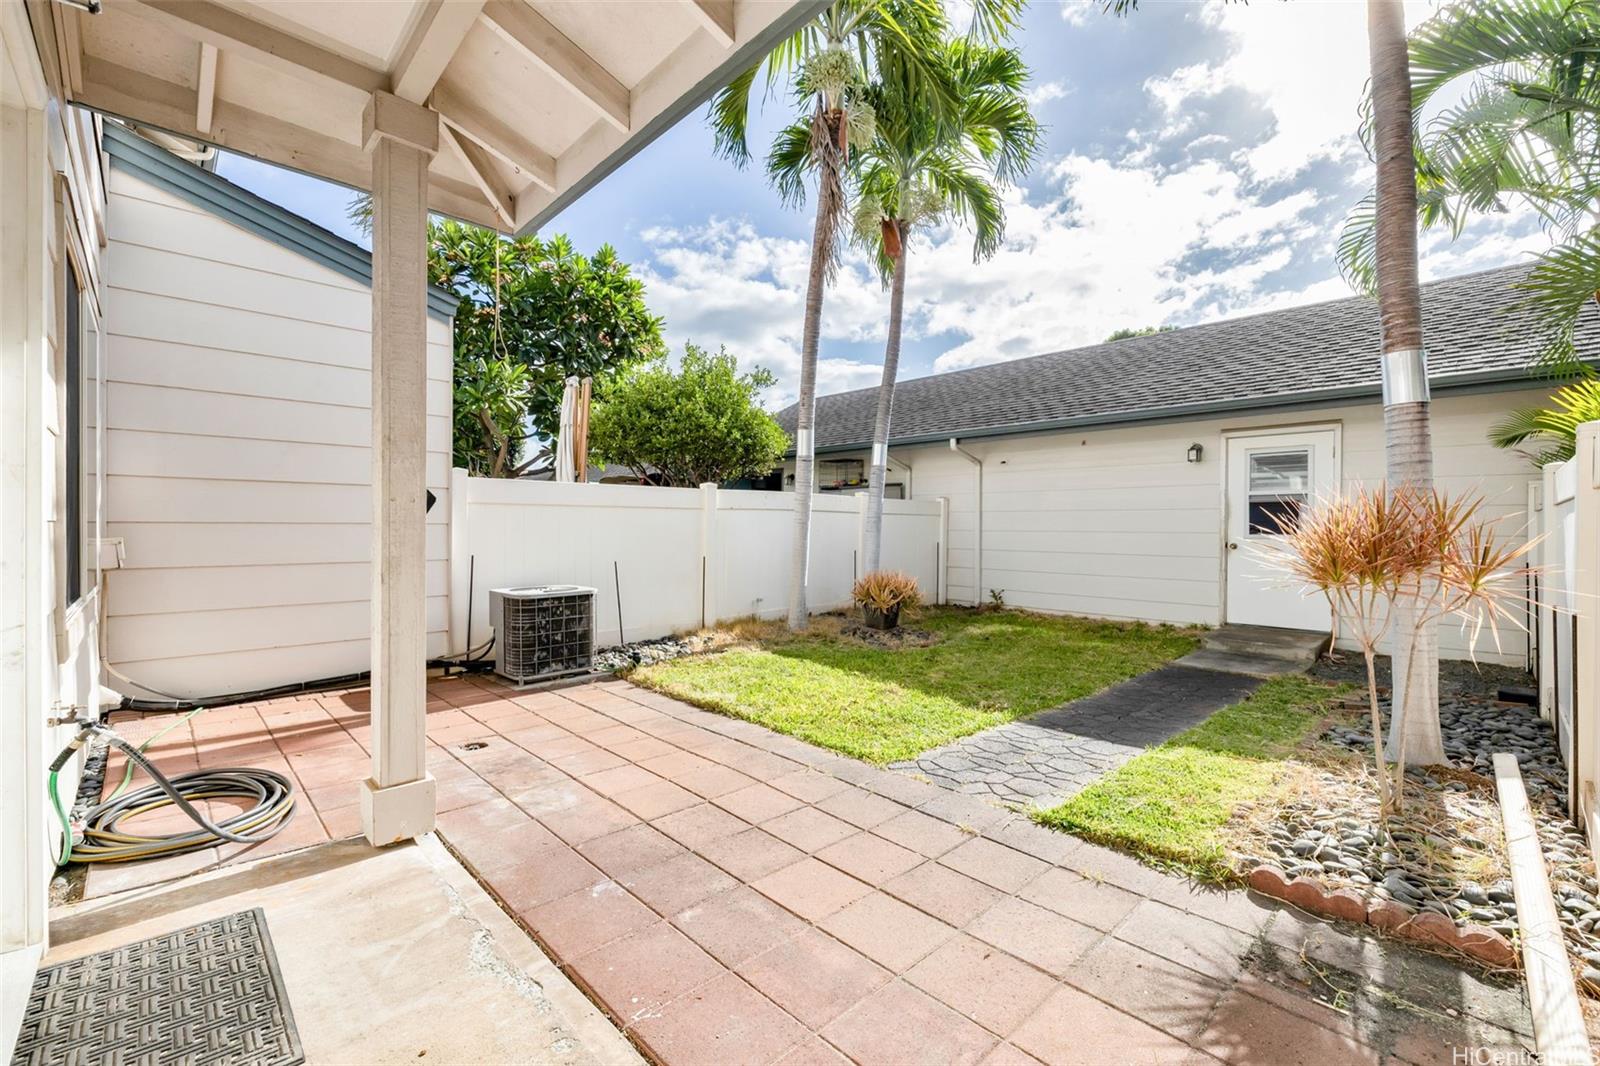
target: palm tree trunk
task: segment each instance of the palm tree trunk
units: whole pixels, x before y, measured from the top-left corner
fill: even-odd
[[[901,344],[906,265],[908,250],[906,228],[902,222],[892,222],[900,239],[899,253],[896,257],[891,283],[890,309],[883,371],[877,403],[869,479],[869,497],[864,529],[865,557],[863,573],[870,573],[880,569],[888,438]]]
[[[792,631],[802,631],[808,627],[809,613],[806,596],[809,564],[809,536],[815,475],[814,448],[815,382],[824,291],[836,262],[838,225],[846,202],[843,185],[844,152],[837,146],[845,118],[843,112],[819,106],[813,117],[811,147],[818,173],[817,203],[803,325],[796,431],[795,532],[792,548],[788,625]]]
[[[1418,218],[1408,49],[1400,0],[1368,0],[1368,24],[1372,74],[1373,134],[1377,173],[1376,228],[1378,294],[1381,320],[1387,477],[1390,489],[1433,489],[1433,465],[1417,250]],[[1393,681],[1388,756],[1397,760],[1403,747],[1418,764],[1445,763],[1438,713],[1437,633],[1433,626],[1415,627],[1419,606],[1408,597],[1396,603],[1391,654]]]
[[[823,208],[820,204],[815,225],[804,314],[796,430],[795,520],[792,549],[788,625],[792,631],[802,631],[808,626],[809,615],[806,597],[809,561],[809,536],[814,486],[814,434],[815,384],[821,315],[827,270],[831,249],[825,246],[829,234]]]

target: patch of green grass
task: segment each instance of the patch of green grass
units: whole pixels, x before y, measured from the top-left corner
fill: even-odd
[[[1263,797],[1271,787],[1286,756],[1302,745],[1327,714],[1326,705],[1336,688],[1301,677],[1270,679],[1245,700],[1217,711],[1203,722],[1140,755],[1063,804],[1035,815],[1037,821],[1172,867],[1203,881],[1228,881],[1236,877],[1226,859],[1223,829],[1239,804]]]
[[[907,759],[971,733],[1084,696],[1155,667],[1193,649],[1197,641],[1192,630],[1008,611],[990,612],[931,607],[908,624],[937,633],[941,640],[931,646],[883,649],[840,635],[837,620],[817,619],[808,633],[794,636],[776,627],[756,627],[759,639],[718,653],[678,659],[633,671],[631,680],[697,705],[754,722],[847,755],[878,763]]]

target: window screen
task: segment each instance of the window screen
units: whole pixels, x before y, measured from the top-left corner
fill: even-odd
[[[1254,452],[1249,454],[1248,516],[1248,534],[1253,535],[1279,535],[1291,524],[1308,501],[1311,481],[1310,452],[1307,448],[1268,452]]]

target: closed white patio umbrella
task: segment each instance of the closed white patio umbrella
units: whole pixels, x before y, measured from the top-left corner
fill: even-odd
[[[576,438],[576,411],[579,389],[579,379],[574,375],[566,379],[560,413],[555,470],[555,481],[560,482],[574,482],[576,478],[576,467],[574,443]]]

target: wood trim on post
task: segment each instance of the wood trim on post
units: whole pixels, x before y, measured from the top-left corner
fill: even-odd
[[[425,531],[428,168],[439,139],[437,114],[387,93],[374,93],[363,116],[363,140],[371,157],[372,227],[372,618],[371,655],[372,773],[361,793],[363,827],[370,843],[380,846],[423,835],[434,827],[436,788],[426,766],[426,620]]]

